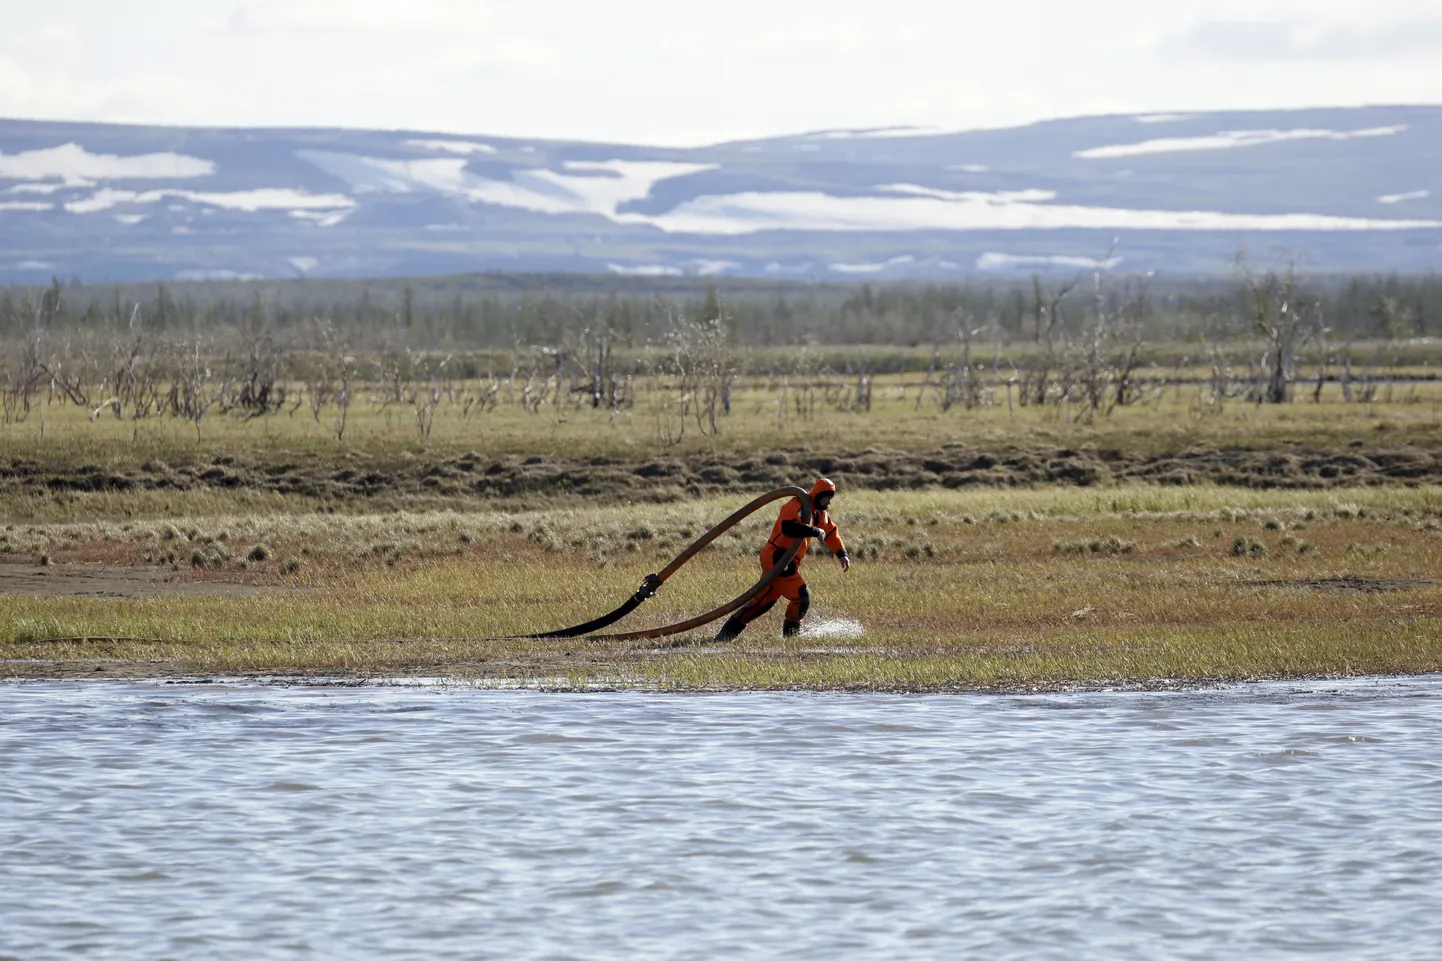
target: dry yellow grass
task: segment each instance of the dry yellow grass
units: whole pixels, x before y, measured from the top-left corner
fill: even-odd
[[[306,408],[253,419],[215,414],[204,419],[199,440],[191,422],[174,418],[119,419],[56,401],[22,422],[0,425],[0,442],[8,455],[34,459],[41,467],[82,463],[119,467],[156,459],[271,454],[279,457],[360,455],[398,461],[430,451],[578,457],[649,456],[667,448],[680,451],[763,452],[779,444],[876,445],[905,450],[936,447],[949,442],[1031,444],[1099,444],[1140,451],[1165,450],[1199,444],[1261,448],[1298,441],[1317,447],[1342,446],[1358,438],[1390,443],[1442,441],[1442,384],[1435,382],[1398,383],[1370,403],[1344,403],[1339,385],[1327,384],[1320,403],[1311,402],[1311,388],[1299,385],[1294,403],[1264,406],[1232,399],[1218,407],[1207,403],[1207,388],[1197,383],[1173,385],[1144,403],[1116,408],[1109,416],[1088,417],[1079,403],[1021,407],[998,392],[984,408],[940,410],[934,386],[917,406],[921,374],[876,377],[871,412],[840,412],[832,407],[825,387],[812,390],[806,415],[797,410],[799,383],[790,383],[785,398],[764,378],[746,378],[734,393],[732,414],[722,419],[719,435],[703,435],[693,419],[672,449],[667,447],[657,421],[676,407],[673,391],[639,392],[631,409],[615,412],[580,406],[542,406],[533,414],[511,405],[483,413],[463,407],[468,385],[458,385],[456,403],[442,402],[434,412],[430,436],[422,438],[413,406],[361,398],[352,406],[344,441],[336,440],[329,413],[313,420]],[[816,379],[842,401],[849,397],[851,379],[836,375]],[[1178,372],[1158,369],[1150,375],[1161,378]],[[1204,370],[1184,372],[1204,380]]]

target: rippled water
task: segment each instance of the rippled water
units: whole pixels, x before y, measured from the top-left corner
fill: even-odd
[[[0,686],[0,956],[19,958],[904,958],[1435,958],[1442,954],[1442,679],[1257,686],[1219,692],[1043,696],[567,695],[509,692],[47,683]]]

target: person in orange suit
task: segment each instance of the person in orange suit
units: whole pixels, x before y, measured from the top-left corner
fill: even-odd
[[[783,636],[797,635],[810,604],[809,590],[800,573],[800,567],[809,547],[810,538],[820,538],[837,558],[844,573],[850,569],[850,556],[829,513],[829,507],[837,489],[833,482],[824,477],[817,480],[810,492],[813,509],[812,525],[801,523],[801,501],[796,497],[783,506],[769,538],[760,555],[762,572],[770,571],[798,538],[803,542],[794,559],[766,589],[741,608],[725,623],[716,639],[728,642],[739,636],[750,622],[765,614],[782,598],[789,600],[783,622]]]

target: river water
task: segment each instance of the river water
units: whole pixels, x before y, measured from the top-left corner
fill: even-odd
[[[82,683],[0,684],[0,958],[54,958],[1068,958],[1439,958],[1442,940],[1442,678],[1258,685],[1209,692],[993,696],[553,694],[462,690]]]

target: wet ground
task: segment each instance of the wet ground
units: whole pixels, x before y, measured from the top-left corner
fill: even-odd
[[[247,596],[265,592],[266,587],[217,580],[201,580],[182,575],[163,565],[122,565],[88,564],[43,565],[0,562],[0,595],[31,596],[63,596],[125,598],[164,596]]]
[[[1379,446],[1360,441],[1339,449],[1287,445],[1261,450],[1198,448],[1160,454],[1096,447],[983,449],[955,443],[931,451],[898,451],[869,448],[822,454],[786,448],[760,455],[727,457],[704,453],[634,459],[425,454],[400,459],[353,453],[295,459],[224,455],[201,461],[151,461],[131,467],[45,464],[23,458],[0,458],[0,492],[245,489],[337,500],[476,496],[505,499],[583,496],[594,499],[667,500],[688,496],[736,493],[792,482],[797,474],[827,474],[851,489],[891,490],[1046,484],[1085,485],[1131,481],[1171,484],[1212,483],[1257,488],[1303,488],[1442,483],[1442,458],[1433,448]]]

